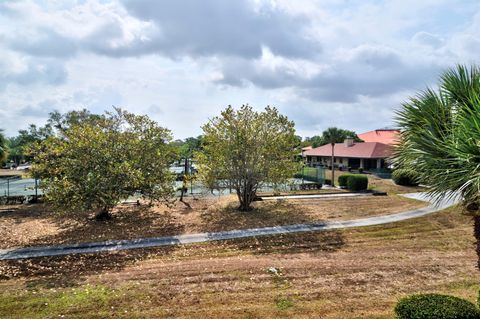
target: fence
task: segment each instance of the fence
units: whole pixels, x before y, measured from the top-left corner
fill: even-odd
[[[42,194],[41,190],[39,189],[39,185],[38,180],[30,178],[23,179],[18,177],[9,177],[0,179],[0,197],[3,196],[37,196]]]
[[[314,183],[324,184],[325,180],[325,169],[321,167],[310,167],[304,166],[296,175],[295,173],[295,178],[302,179],[302,183],[304,181],[316,182]]]
[[[370,173],[380,178],[385,179],[390,179],[392,175],[392,171],[389,169],[385,168],[381,168],[379,169],[373,169],[369,170]]]

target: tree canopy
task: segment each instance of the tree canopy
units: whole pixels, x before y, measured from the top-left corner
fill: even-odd
[[[352,131],[335,127],[330,127],[323,131],[321,136],[317,135],[311,137],[307,137],[302,144],[305,146],[319,147],[320,146],[332,143],[331,140],[335,143],[339,143],[343,142],[346,138],[352,138],[356,142],[363,142],[354,131]]]
[[[298,142],[295,134],[294,123],[285,116],[280,114],[276,108],[268,107],[262,112],[254,111],[250,105],[245,105],[236,111],[230,106],[217,117],[212,119],[202,127],[204,132],[203,150],[197,154],[196,159],[198,163],[200,177],[205,184],[211,187],[232,187],[236,192],[240,205],[239,210],[247,211],[251,209],[251,203],[255,198],[257,190],[266,183],[281,183],[292,177],[298,168],[294,158],[297,152],[295,148]]]
[[[175,158],[175,152],[169,143],[171,139],[171,132],[145,116],[139,116],[115,108],[115,112],[86,118],[80,121],[69,122],[56,133],[37,143],[31,144],[29,152],[35,159],[32,169],[33,174],[41,178],[46,198],[60,210],[70,212],[79,210],[96,212],[98,218],[108,218],[110,210],[122,200],[137,194],[152,201],[167,201],[173,194],[173,176],[168,169]]]
[[[93,114],[89,111],[85,109],[78,111],[70,111],[63,114],[57,111],[49,112],[49,117],[46,124],[43,126],[38,126],[34,124],[30,124],[27,129],[19,130],[17,136],[8,139],[8,145],[10,150],[8,159],[18,164],[24,160],[31,160],[31,158],[25,153],[31,144],[38,143],[54,135],[61,136],[66,129],[73,125],[78,124],[81,122],[102,117],[99,115]]]
[[[0,129],[0,164],[6,160],[7,159],[8,151],[9,150],[7,140],[4,134],[3,135],[3,130]]]

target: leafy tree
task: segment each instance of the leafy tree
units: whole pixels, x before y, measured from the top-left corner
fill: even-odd
[[[339,143],[343,142],[346,138],[352,138],[356,142],[363,142],[354,131],[347,130],[334,127],[333,128],[329,128],[323,132],[321,136],[316,135],[314,136],[305,138],[304,145],[302,146],[308,146],[317,147],[331,143],[327,139],[328,136],[326,135],[329,130],[332,129],[336,130],[337,132],[335,143]]]
[[[429,191],[432,197],[438,200],[461,194],[463,206],[474,216],[474,231],[477,241],[477,251],[480,266],[480,168],[480,70],[476,65],[469,68],[465,66],[458,66],[445,72],[440,76],[439,90],[427,89],[421,92],[404,104],[397,116],[397,123],[401,130],[399,146],[396,151],[395,161],[396,167],[414,170],[418,175],[418,181],[430,186]]]
[[[28,129],[23,130],[19,130],[19,135],[11,138],[8,140],[10,151],[9,160],[13,161],[18,165],[21,161],[26,160],[30,160],[30,157],[26,156],[25,151],[30,144],[37,143],[41,141],[54,134],[54,130],[52,129],[51,125],[48,124],[42,127],[38,127],[38,126],[34,124],[30,124]]]
[[[4,162],[7,158],[9,148],[8,147],[8,141],[6,137],[4,136],[3,132],[4,131],[0,129],[0,164]]]
[[[311,146],[314,148],[321,146],[326,144],[322,136],[314,135],[316,136],[308,137],[305,140],[305,146]]]
[[[57,111],[54,111],[49,114],[49,118],[44,126],[39,127],[34,124],[30,124],[28,128],[24,130],[20,130],[18,135],[9,139],[9,145],[10,151],[9,156],[9,160],[14,161],[17,165],[24,160],[31,160],[31,158],[25,154],[25,150],[28,149],[31,144],[38,143],[53,135],[60,136],[66,129],[75,124],[92,119],[101,117],[91,113],[88,110],[84,109],[79,111],[71,111],[64,114]]]
[[[110,211],[118,202],[138,193],[151,201],[167,201],[173,194],[173,174],[170,173],[169,168],[175,157],[175,152],[169,143],[171,139],[171,132],[145,116],[138,116],[116,108],[114,113],[89,118],[72,124],[61,130],[58,135],[52,135],[39,143],[30,144],[30,152],[36,158],[31,172],[42,179],[42,184],[47,200],[51,201],[57,209],[68,212],[83,210],[96,212],[96,219],[107,219],[111,217]]]
[[[266,183],[280,183],[293,176],[298,167],[294,160],[296,153],[295,147],[296,143],[294,123],[285,116],[281,115],[276,108],[267,107],[263,112],[256,112],[250,105],[245,105],[236,111],[230,106],[217,117],[210,120],[207,124],[203,126],[204,138],[203,150],[196,155],[201,179],[205,184],[217,187],[232,187],[236,192],[240,205],[239,210],[244,211],[251,211],[251,203],[256,196],[257,189]]]
[[[184,175],[182,180],[183,182],[181,190],[180,202],[181,200],[183,203],[183,197],[189,181],[193,181],[194,178],[189,173],[191,169],[189,166],[189,160],[191,164],[194,153],[200,150],[202,145],[202,141],[203,137],[201,136],[196,137],[198,138],[192,137],[187,138],[182,144],[179,151],[180,158],[184,160]]]

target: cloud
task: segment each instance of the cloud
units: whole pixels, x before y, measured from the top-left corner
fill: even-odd
[[[303,30],[308,27],[308,20],[303,17],[291,15],[271,5],[254,6],[253,2],[245,1],[206,0],[202,1],[191,0],[175,1],[170,0],[166,1],[142,0],[138,1],[124,0],[123,3],[126,9],[137,18],[154,23],[155,29],[142,41],[137,39],[130,47],[111,48],[112,53],[123,50],[126,54],[141,51],[150,53],[154,52],[174,58],[185,56],[233,56],[247,58],[255,58],[260,56],[262,52],[262,47],[267,47],[277,55],[289,57],[309,57],[319,53],[320,47],[316,42],[304,36]]]
[[[9,85],[14,84],[23,86],[37,84],[58,85],[64,83],[67,77],[67,72],[63,65],[56,62],[50,59],[8,59],[7,54],[5,59],[0,62],[0,90],[5,88]]]
[[[77,44],[74,39],[64,36],[53,30],[44,28],[41,28],[32,34],[15,34],[15,36],[7,40],[10,48],[27,54],[32,56],[64,58],[74,56],[77,51]]]
[[[444,45],[444,41],[439,37],[435,35],[431,34],[427,32],[422,31],[417,33],[413,36],[412,41],[417,44],[434,48],[438,48]]]
[[[373,45],[362,45],[349,49],[341,49],[333,54],[333,58],[323,63],[305,60],[292,60],[274,56],[267,49],[259,60],[229,59],[222,67],[223,76],[219,77],[216,81],[225,85],[236,86],[244,86],[250,84],[266,89],[289,88],[296,88],[298,93],[312,100],[340,102],[356,102],[362,96],[381,96],[416,87],[430,81],[440,68],[437,64],[431,62],[421,65],[411,65],[402,58],[401,53],[387,46]]]

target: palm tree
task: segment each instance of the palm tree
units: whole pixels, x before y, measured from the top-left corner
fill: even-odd
[[[334,171],[335,173],[334,160],[334,151],[335,143],[338,143],[343,142],[344,138],[345,138],[345,134],[342,130],[335,127],[330,127],[321,134],[323,138],[326,143],[330,143],[332,148],[331,162],[332,170],[332,174],[331,185],[335,187],[335,178]]]
[[[0,163],[4,162],[7,159],[8,151],[7,139],[5,137],[1,128],[0,130]]]
[[[399,147],[397,147],[395,159],[396,165],[414,170],[419,173],[419,180],[430,187],[430,195],[437,200],[457,194],[461,195],[463,208],[474,216],[474,232],[477,242],[478,267],[480,268],[480,213],[479,209],[480,201],[480,68],[476,66],[469,68],[460,65],[455,68],[447,70],[440,76],[439,90],[427,89],[421,92],[403,105],[402,109],[398,112],[396,121],[401,130]]]

